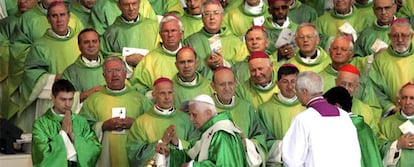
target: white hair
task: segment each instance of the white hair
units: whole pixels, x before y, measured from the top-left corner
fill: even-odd
[[[190,105],[194,105],[195,108],[199,111],[203,112],[203,113],[208,110],[210,110],[211,111],[213,116],[216,115],[217,115],[217,111],[215,106],[211,104],[203,102],[195,101],[191,101],[187,104],[190,106]]]
[[[318,74],[312,71],[306,71],[298,74],[297,78],[297,82],[296,87],[298,90],[301,89],[306,89],[309,93],[310,95],[314,95],[318,94],[323,93],[323,89],[324,83],[322,77]]]

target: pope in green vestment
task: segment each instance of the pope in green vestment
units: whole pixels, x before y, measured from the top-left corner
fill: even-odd
[[[150,159],[153,159],[155,154],[154,149],[155,145],[162,139],[166,130],[170,125],[174,125],[175,129],[175,133],[177,137],[181,142],[183,148],[188,148],[189,144],[188,140],[189,141],[195,133],[193,124],[189,120],[189,116],[185,113],[177,110],[173,108],[171,113],[167,114],[161,113],[155,106],[142,115],[138,117],[132,126],[130,130],[127,138],[127,142],[126,149],[127,149],[130,166],[144,166],[146,161]]]
[[[99,56],[99,62],[100,63],[95,66],[91,66],[85,63],[85,62],[82,57],[82,55],[79,55],[79,56],[75,62],[71,65],[65,69],[62,75],[62,78],[65,79],[69,80],[74,86],[76,91],[84,92],[98,85],[105,85],[105,80],[103,76],[103,71],[102,66],[104,61],[102,57],[103,56]]]
[[[212,96],[217,108],[218,113],[225,112],[229,112],[232,119],[235,125],[240,128],[245,138],[251,140],[255,145],[256,149],[262,158],[262,166],[265,166],[266,162],[268,149],[272,143],[273,138],[269,136],[269,135],[262,122],[259,118],[252,105],[248,102],[238,97],[233,96],[231,104],[222,104],[215,93]]]
[[[113,24],[118,16],[121,15],[121,10],[118,8],[117,3],[118,5],[118,0],[98,0],[92,9],[91,16],[92,24],[95,29],[100,35],[104,34],[104,33],[109,26]],[[140,0],[139,9],[140,16],[156,21],[158,20],[156,15],[151,5],[148,0]]]
[[[193,98],[194,97],[200,94],[210,94],[214,91],[213,90],[210,85],[210,81],[206,79],[198,73],[196,73],[196,76],[193,82],[184,82],[179,76],[179,74],[175,75],[172,80],[174,84],[174,106],[181,106],[182,103]]]
[[[118,91],[105,88],[100,91],[93,94],[86,99],[79,115],[85,116],[92,125],[92,127],[100,140],[102,144],[102,153],[97,165],[100,166],[117,166],[128,167],[128,157],[126,148],[127,134],[130,129],[125,129],[125,133],[119,134],[109,131],[103,131],[102,128],[104,121],[113,118],[112,111],[114,107],[125,107],[126,117],[132,118],[136,118],[148,110],[151,105],[149,101],[146,97],[130,88],[126,85],[123,89]]]
[[[105,57],[112,54],[121,55],[124,47],[138,48],[142,49],[151,50],[155,48],[161,40],[159,34],[158,35],[159,30],[158,23],[152,20],[138,16],[138,20],[130,23],[125,20],[122,16],[118,16],[114,23],[108,27],[103,36],[103,41],[102,46]]]
[[[230,113],[226,112],[223,112],[211,118],[198,129],[202,132],[201,139],[196,142],[192,142],[189,150],[184,150],[170,149],[170,161],[172,166],[178,166],[182,163],[190,161],[192,159],[194,160],[193,165],[194,167],[211,166],[241,167],[248,166],[241,138],[239,132],[236,131],[237,128],[233,125],[232,125]],[[200,146],[201,144],[202,151],[198,152],[194,151],[194,147]],[[206,145],[206,142],[203,142],[204,136],[210,139],[209,145]],[[204,152],[202,157],[200,152]],[[207,150],[202,150],[204,149],[209,149]],[[205,154],[207,151],[207,155]]]
[[[235,8],[226,12],[223,22],[223,25],[226,25],[232,32],[235,36],[240,37],[244,36],[246,32],[251,26],[256,25],[261,26],[264,22],[260,22],[260,20],[262,21],[266,18],[270,16],[268,12],[267,13],[268,8],[267,4],[262,2],[260,3],[256,6],[254,6],[254,8],[261,8],[261,12],[254,12],[253,11],[248,9],[253,8],[253,7],[248,5],[246,1],[237,8]],[[258,21],[253,21],[256,20]]]
[[[390,158],[391,162],[390,163],[387,159],[387,167],[389,166],[404,167],[410,167],[414,166],[414,162],[412,158],[414,157],[414,150],[412,149],[401,149],[398,156],[393,155],[389,155],[386,153],[394,151],[391,151],[392,147],[396,147],[397,146],[393,146],[398,139],[403,135],[401,131],[400,130],[399,126],[408,121],[409,121],[414,124],[414,119],[407,119],[407,116],[403,116],[402,113],[404,111],[398,111],[393,115],[388,117],[381,121],[379,126],[380,126],[381,135],[380,140],[380,148],[381,154],[384,159],[386,159]],[[396,162],[395,159],[399,159]]]
[[[37,120],[35,122],[33,126],[32,137],[32,158],[33,166],[37,167],[46,166],[58,166],[67,167],[67,157],[65,144],[63,139],[59,132],[62,130],[62,125],[63,117],[59,116],[50,108],[46,113]],[[101,146],[95,134],[84,117],[72,113],[71,116],[72,124],[75,137],[73,143],[76,153],[77,165],[81,167],[94,167],[101,151]]]

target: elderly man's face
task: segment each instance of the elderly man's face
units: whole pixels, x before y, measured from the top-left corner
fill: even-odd
[[[389,37],[391,41],[392,48],[397,52],[399,53],[403,53],[406,52],[411,44],[413,35],[412,34],[409,24],[405,24],[407,25],[392,25],[390,30]],[[400,24],[398,23],[397,23],[395,24]]]
[[[233,72],[229,70],[221,70],[217,72],[215,72],[214,77],[214,82],[211,83],[212,88],[216,91],[218,97],[221,103],[228,104],[230,103],[233,96],[234,96],[236,84],[237,84],[234,76]]]
[[[414,115],[414,85],[409,85],[407,86],[401,90],[399,100],[399,102],[401,106],[402,111],[407,115],[410,116]]]
[[[212,111],[205,109],[207,108],[201,107],[197,107],[197,104],[193,104],[189,105],[189,112],[190,120],[194,125],[195,128],[198,129],[206,123],[209,119],[213,117]],[[199,103],[198,105],[200,105]]]
[[[335,0],[333,1],[334,7],[334,9],[337,13],[342,14],[346,14],[350,12],[351,11],[352,1],[353,0]]]
[[[303,27],[299,29],[298,28],[297,33],[295,39],[295,41],[300,50],[300,52],[304,53],[306,55],[311,55],[315,53],[320,40],[317,32],[314,28],[310,27]]]
[[[272,21],[280,25],[284,24],[284,23],[286,20],[289,10],[289,5],[287,2],[281,1],[277,1],[269,5],[268,13],[272,15]]]
[[[62,5],[57,5],[53,7],[48,11],[48,15],[47,17],[48,21],[51,26],[52,30],[57,34],[63,36],[67,34],[68,30],[68,26],[70,15],[68,10],[65,5],[61,4]]]
[[[278,88],[279,86],[280,91],[283,96],[288,98],[292,98],[296,95],[295,91],[297,76],[297,74],[291,74],[287,75],[282,75],[281,79],[277,82]]]
[[[92,9],[93,5],[94,6],[96,2],[96,0],[81,0],[80,3],[85,7],[89,9]]]
[[[114,90],[120,90],[124,88],[125,86],[125,81],[127,73],[127,72],[122,61],[110,61],[105,63],[103,68],[104,70],[104,77],[106,82],[109,89]]]
[[[337,77],[335,81],[336,82],[336,86],[340,86],[345,88],[352,97],[357,90],[358,90],[359,86],[359,76],[356,74],[350,72],[344,71],[339,71]]]
[[[329,52],[332,62],[336,64],[346,64],[350,61],[353,56],[354,53],[351,47],[351,41],[347,39],[343,38],[336,38],[338,39],[334,40],[329,49]]]
[[[174,20],[172,21],[166,22],[161,26],[160,35],[162,39],[163,43],[163,46],[167,49],[171,51],[178,49],[180,41],[183,35],[183,31],[181,31],[179,26],[178,21]]]
[[[376,16],[377,20],[380,25],[387,25],[391,23],[393,21],[395,13],[396,13],[397,5],[390,0],[377,0],[375,1],[374,2],[373,9]]]
[[[118,5],[118,6],[122,13],[122,16],[128,21],[129,21],[133,20],[137,18],[139,13],[139,6],[140,1],[138,0],[119,0]]]
[[[17,3],[19,12],[23,13],[29,10],[34,7],[34,6],[37,2],[37,0],[18,0]]]
[[[262,30],[258,29],[254,29],[250,31],[245,37],[247,49],[248,49],[250,53],[258,51],[265,51],[269,44],[269,42],[266,37],[264,32]]]
[[[98,55],[100,49],[100,45],[99,36],[96,32],[92,31],[88,31],[90,32],[86,32],[80,35],[80,41],[78,41],[79,48],[81,52],[82,56],[83,56],[89,59],[95,59],[99,56]]]
[[[158,83],[154,88],[152,95],[153,96],[155,100],[155,104],[159,107],[163,109],[168,109],[172,107],[173,105],[173,84],[169,82],[160,82],[162,83]]]
[[[220,30],[222,21],[224,16],[224,14],[221,7],[219,5],[215,4],[210,4],[206,5],[202,14],[202,19],[204,27],[209,33],[216,33]]]
[[[188,9],[191,15],[200,15],[201,13],[201,6],[204,2],[206,0],[186,0],[187,9]]]
[[[183,49],[185,50],[182,50],[178,53],[175,64],[179,72],[179,76],[182,77],[180,78],[186,81],[192,81],[196,75],[196,71],[198,63],[198,62],[196,59],[196,57],[192,51],[188,49]]]
[[[272,78],[273,66],[273,65],[269,59],[263,58],[256,58],[251,60],[250,60],[248,64],[249,65],[250,75],[252,77],[250,77],[256,85],[264,85],[270,82]]]

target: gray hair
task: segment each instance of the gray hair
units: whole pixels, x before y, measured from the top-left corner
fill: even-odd
[[[178,16],[177,16],[168,15],[164,16],[161,20],[159,24],[159,31],[161,31],[161,29],[164,24],[165,23],[173,21],[177,21],[179,26],[180,31],[184,32],[182,31],[184,31],[183,25],[180,19],[178,19]]]
[[[348,37],[344,35],[340,35],[336,37],[333,39],[333,42],[332,42],[330,47],[332,47],[332,43],[334,43],[334,41],[341,40],[349,41],[348,42],[348,43],[352,52],[354,49],[354,45],[352,39],[351,39]]]
[[[323,93],[323,89],[324,83],[322,77],[318,74],[312,71],[306,71],[298,74],[297,78],[297,82],[296,87],[298,90],[301,89],[306,89],[309,93],[311,96]]]
[[[306,22],[302,23],[298,26],[296,30],[296,34],[298,34],[299,30],[303,28],[308,27],[312,28],[314,31],[314,35],[318,37],[319,39],[319,33],[315,25],[315,24],[309,22]]]
[[[224,14],[224,10],[220,2],[216,0],[207,0],[202,4],[201,9],[201,13],[204,13],[205,9],[206,6],[209,5],[218,5],[220,7],[220,11],[223,15]]]
[[[113,61],[118,61],[122,63],[123,65],[124,70],[128,70],[127,69],[126,65],[122,59],[123,58],[121,58],[117,56],[110,56],[106,58],[103,64],[103,68],[105,68],[105,66],[108,62]]]

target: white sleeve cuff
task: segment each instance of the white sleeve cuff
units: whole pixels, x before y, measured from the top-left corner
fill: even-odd
[[[60,134],[63,139],[65,145],[67,156],[67,160],[74,161],[76,161],[76,151],[73,144],[67,134],[64,130],[60,130],[59,134]]]
[[[383,165],[386,166],[395,166],[399,160],[401,155],[399,149],[397,149],[397,140],[393,142],[390,147],[388,151],[384,157],[383,161]],[[398,154],[398,155],[396,158],[395,155]]]

